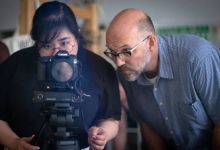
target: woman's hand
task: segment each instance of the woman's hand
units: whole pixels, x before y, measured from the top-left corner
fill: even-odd
[[[91,127],[88,132],[88,140],[90,147],[91,150],[103,150],[107,142],[107,137],[106,137],[107,135],[105,131],[101,127],[97,127],[93,126],[95,127]]]
[[[28,137],[17,138],[15,141],[16,145],[15,143],[16,147],[16,150],[38,150],[41,148],[38,146],[34,146],[29,143],[33,140],[34,136],[33,134],[32,136]]]

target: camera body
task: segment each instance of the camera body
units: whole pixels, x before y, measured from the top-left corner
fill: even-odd
[[[37,76],[38,80],[38,87],[40,90],[47,91],[63,91],[74,90],[74,85],[80,75],[79,72],[79,62],[76,57],[77,56],[71,55],[70,56],[68,52],[64,50],[60,50],[55,56],[52,56],[40,57],[38,63],[38,68],[37,72],[38,72]]]
[[[38,61],[37,76],[37,87],[35,91],[34,90],[34,95],[33,100],[37,102],[43,102],[47,103],[52,102],[59,102],[57,101],[66,102],[81,102],[82,100],[82,90],[80,86],[81,86],[81,70],[80,72],[81,67],[79,61],[78,61],[76,56],[72,55],[68,55],[70,54],[68,52],[64,50],[60,50],[55,56],[48,56],[40,57]]]

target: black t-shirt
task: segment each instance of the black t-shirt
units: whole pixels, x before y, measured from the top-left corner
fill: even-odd
[[[23,137],[31,136],[33,134],[38,135],[45,120],[45,115],[42,115],[42,103],[37,103],[33,101],[33,94],[37,87],[37,63],[39,56],[37,49],[35,47],[31,47],[19,51],[10,56],[9,59],[0,65],[0,120],[6,120],[12,129],[18,136]],[[89,96],[85,96],[80,104],[80,118],[83,122],[79,127],[80,134],[76,137],[82,148],[88,146],[87,139],[87,129],[99,121],[99,120],[111,117],[120,120],[120,103],[119,98],[118,83],[115,71],[113,67],[109,63],[99,56],[87,50],[81,48],[78,50],[77,59],[81,62],[82,74],[82,91]],[[48,136],[46,134],[47,127],[45,131],[39,143],[46,141],[44,136]]]

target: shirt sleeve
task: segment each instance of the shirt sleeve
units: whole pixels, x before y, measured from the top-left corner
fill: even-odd
[[[204,105],[205,109],[207,112],[209,116],[213,121],[214,122],[220,122],[220,55],[218,50],[213,50],[212,53],[211,53],[204,58],[199,64],[197,69],[195,71],[194,82],[195,80],[195,87],[201,100]]]
[[[104,81],[105,87],[106,99],[108,100],[107,105],[107,112],[106,116],[107,118],[109,117],[113,118],[117,120],[120,120],[121,112],[120,98],[119,93],[119,83],[116,74],[116,72],[112,66],[107,68],[109,69],[106,71],[107,75],[106,73]]]
[[[8,117],[8,112],[9,114],[7,102],[8,102],[8,96],[10,95],[8,95],[10,87],[10,83],[12,79],[11,77],[12,75],[12,70],[11,72],[12,65],[11,60],[7,60],[2,64],[0,66],[0,120],[4,120],[7,121]]]

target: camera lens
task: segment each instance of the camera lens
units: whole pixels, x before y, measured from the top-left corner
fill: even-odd
[[[58,62],[53,65],[51,71],[52,76],[56,81],[61,82],[66,82],[72,79],[74,71],[70,64],[64,61],[60,61],[62,62]]]

